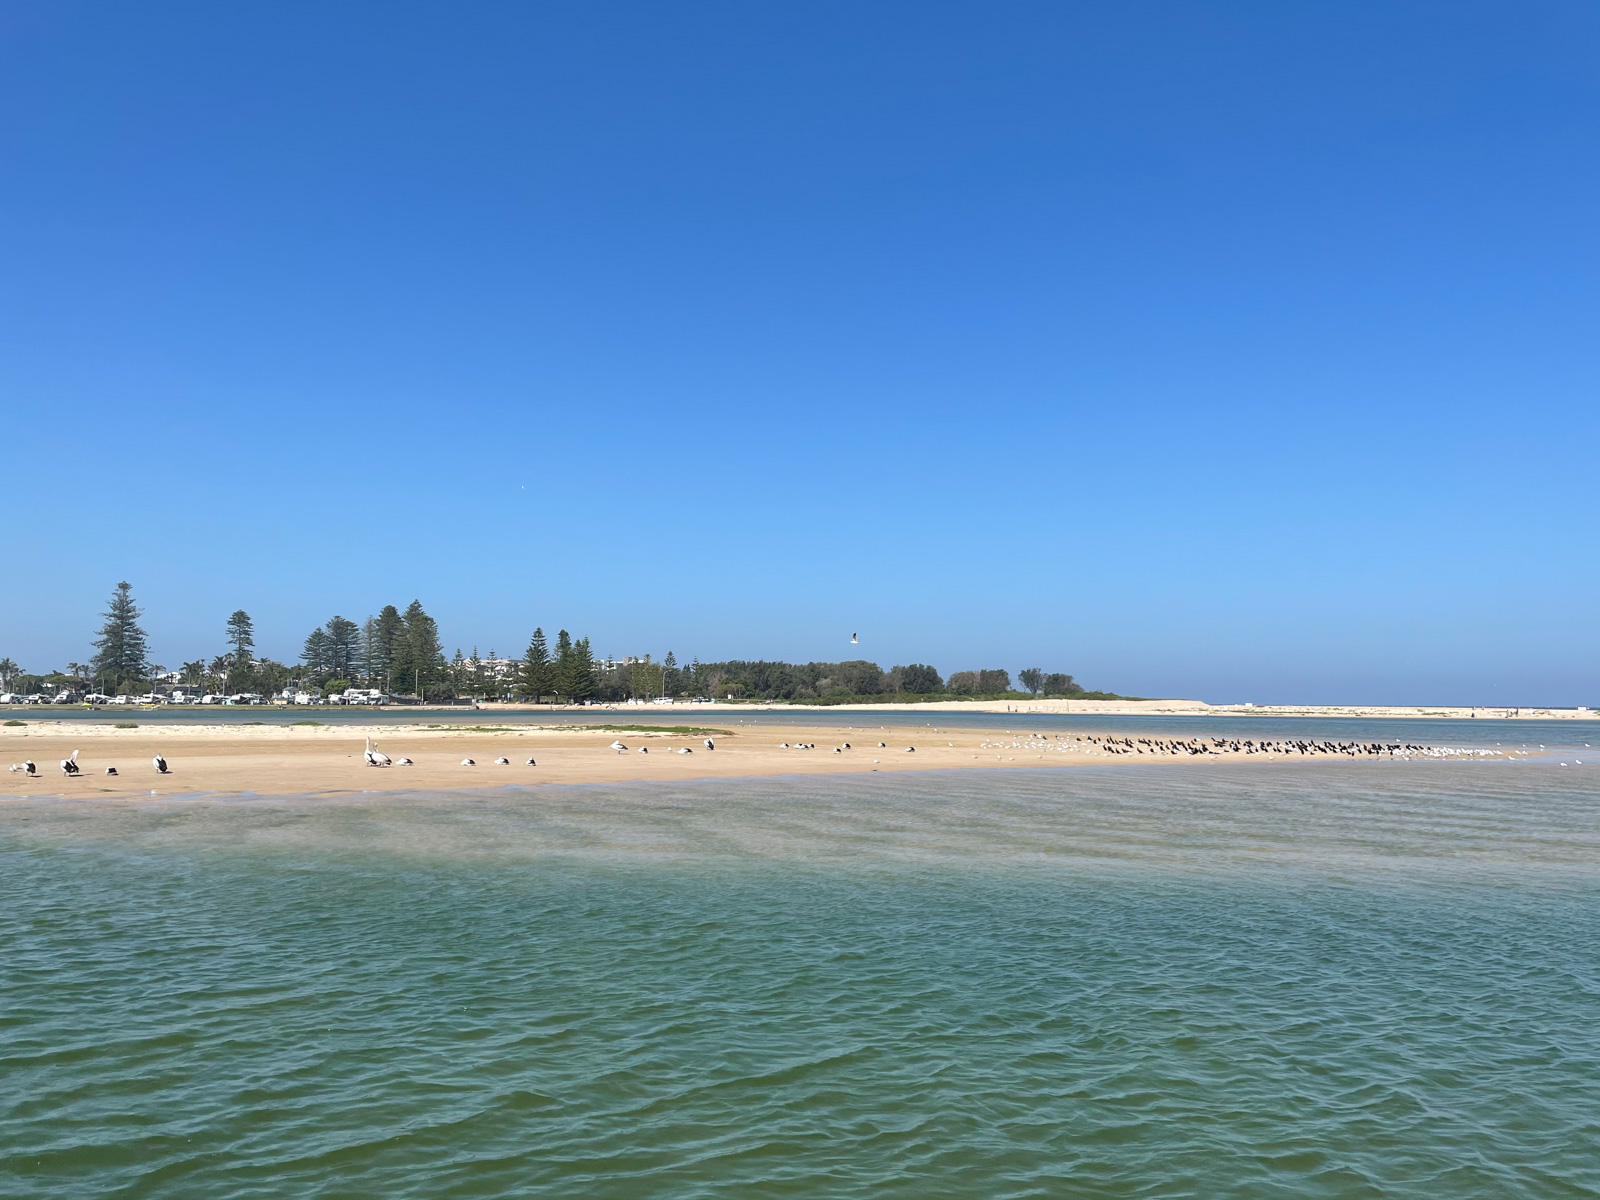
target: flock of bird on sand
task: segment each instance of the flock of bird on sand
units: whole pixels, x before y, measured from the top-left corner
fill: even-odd
[[[77,761],[81,750],[75,749],[69,757],[59,761],[59,767],[65,777],[76,777],[82,773],[82,768]],[[10,773],[21,773],[27,778],[39,778],[40,774],[38,767],[30,758],[20,763],[11,764],[8,769]],[[166,759],[158,753],[152,759],[152,767],[159,775],[167,775],[171,773]],[[118,776],[119,772],[117,766],[107,766],[103,773],[108,776]]]
[[[413,766],[413,759],[403,756],[395,759],[377,747],[369,736],[365,741],[363,760],[370,767],[380,768]],[[82,750],[75,749],[69,757],[60,761],[59,766],[64,776],[71,778],[82,774],[82,767],[76,762]],[[40,772],[36,763],[29,759],[9,766],[10,773],[20,773],[27,778],[40,778]],[[166,775],[172,774],[166,759],[158,754],[151,761],[157,774]],[[629,748],[620,741],[614,741],[610,748],[621,754]],[[103,772],[109,776],[119,776],[118,767],[108,765]],[[495,765],[510,765],[510,758],[503,756],[494,759]],[[707,751],[715,750],[714,739],[706,738],[703,745]],[[475,760],[469,757],[462,759],[460,765],[470,767],[476,765]],[[530,756],[525,761],[526,766],[537,766],[536,759]],[[689,754],[694,751],[684,746],[676,751],[680,754]],[[648,747],[639,747],[639,753],[648,753]]]
[[[1171,738],[1104,735],[1021,735],[1027,740],[984,741],[979,748],[987,750],[1017,749],[1063,753],[1083,753],[1092,755],[1213,756],[1225,753],[1249,755],[1319,757],[1331,756],[1401,758],[1424,757],[1489,756],[1499,751],[1432,747],[1397,742],[1345,742],[1302,740],[1263,740],[1210,737]],[[410,757],[392,758],[367,738],[363,758],[367,766],[378,768],[414,766]],[[77,761],[81,750],[75,750],[58,764],[63,775],[70,778],[81,774],[83,769]],[[10,765],[9,772],[39,779],[41,773],[32,759]],[[163,776],[172,774],[166,759],[157,753],[151,761],[155,772]],[[816,743],[782,743],[782,749],[816,750]],[[616,739],[608,748],[621,755],[630,747]],[[832,748],[834,755],[853,749],[849,741]],[[715,751],[713,738],[704,738],[704,750]],[[106,766],[104,775],[119,776],[117,766]],[[511,760],[501,755],[493,764],[507,767]],[[690,747],[677,747],[679,756],[694,753]],[[460,766],[476,766],[471,757],[462,759]],[[649,747],[639,746],[636,752],[648,755]],[[524,765],[537,766],[536,760],[529,756]],[[914,754],[916,747],[907,745],[903,752]],[[876,748],[887,749],[886,743],[879,741]]]
[[[1318,757],[1340,756],[1389,758],[1487,756],[1499,753],[1491,750],[1430,747],[1401,742],[1343,742],[1308,740],[1262,740],[1216,737],[1171,738],[1057,734],[1053,735],[1026,735],[1026,741],[983,742],[980,749],[1023,749],[1096,755],[1211,756],[1227,753],[1248,755]]]

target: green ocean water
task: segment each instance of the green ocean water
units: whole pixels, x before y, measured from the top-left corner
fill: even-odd
[[[613,1197],[1600,1196],[1600,774],[1550,765],[1354,763],[975,772],[273,801],[0,804],[0,1194],[7,1197],[558,1196]]]

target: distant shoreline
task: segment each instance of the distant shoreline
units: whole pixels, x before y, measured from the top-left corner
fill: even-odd
[[[168,712],[201,718],[214,714],[232,720],[247,714],[291,715],[313,722],[326,715],[381,715],[391,718],[415,713],[419,720],[431,713],[582,714],[626,716],[630,721],[716,722],[752,712],[793,713],[798,717],[827,713],[873,713],[880,719],[893,714],[965,713],[1109,716],[1266,717],[1444,720],[1600,720],[1600,709],[1580,707],[1211,704],[1205,701],[1180,699],[1108,700],[1052,698],[1032,700],[968,700],[819,704],[772,701],[721,701],[710,703],[636,704],[621,702],[585,706],[488,701],[472,704],[395,704],[368,706],[261,705],[257,706],[159,706],[9,705],[0,707],[0,727],[7,721],[46,722],[65,710],[75,714],[92,712],[108,721],[127,720]]]
[[[1600,711],[1584,708],[1493,706],[1282,705],[1216,704],[1195,700],[1171,699],[1129,700],[1098,700],[1056,698],[1032,700],[964,700],[928,701],[904,705],[898,712],[973,712],[1062,715],[1135,715],[1392,718],[1405,719],[1600,719]],[[649,713],[694,711],[702,713],[756,711],[807,713],[817,711],[879,713],[896,710],[892,703],[819,705],[772,702],[735,701],[704,705],[619,705],[593,706],[598,711]],[[553,706],[504,703],[483,703],[480,711],[549,711]],[[557,706],[554,711],[574,711],[571,707]]]

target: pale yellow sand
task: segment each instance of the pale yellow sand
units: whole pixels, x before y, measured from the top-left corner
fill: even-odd
[[[1265,762],[1266,755],[1103,756],[1050,739],[968,730],[932,732],[927,728],[825,730],[814,727],[760,726],[712,733],[717,748],[706,751],[702,736],[620,732],[551,727],[488,732],[393,725],[373,730],[378,747],[393,758],[410,757],[416,765],[374,769],[363,762],[365,729],[323,726],[147,726],[126,731],[99,724],[42,721],[0,730],[0,766],[32,758],[41,774],[31,781],[18,773],[0,775],[2,795],[141,796],[192,793],[286,794],[411,789],[453,789],[548,783],[581,783],[970,768],[1245,761]],[[82,775],[66,778],[57,764],[78,748]],[[166,757],[172,774],[158,775],[150,761],[157,752]],[[624,754],[608,748],[614,739],[629,746]],[[118,777],[105,776],[106,766],[118,767]],[[494,765],[503,755],[511,765]],[[815,742],[816,749],[793,748]],[[832,752],[849,741],[851,749]]]

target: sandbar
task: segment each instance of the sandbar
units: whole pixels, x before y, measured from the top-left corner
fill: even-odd
[[[131,730],[81,722],[38,722],[0,729],[0,766],[32,759],[40,775],[30,779],[15,771],[0,778],[0,795],[13,799],[40,795],[143,798],[184,794],[284,795],[519,786],[926,770],[1061,767],[1079,765],[1358,760],[1342,756],[1302,756],[1222,750],[1201,755],[1158,753],[1136,745],[1114,752],[1066,729],[1049,733],[866,725],[848,729],[771,725],[730,728],[710,722],[696,733],[636,732],[574,726],[330,726],[149,725]],[[413,764],[372,768],[362,758],[368,732],[391,759],[410,758]],[[67,777],[57,764],[76,750],[81,773]],[[151,761],[157,753],[166,759],[171,774],[158,774]]]

